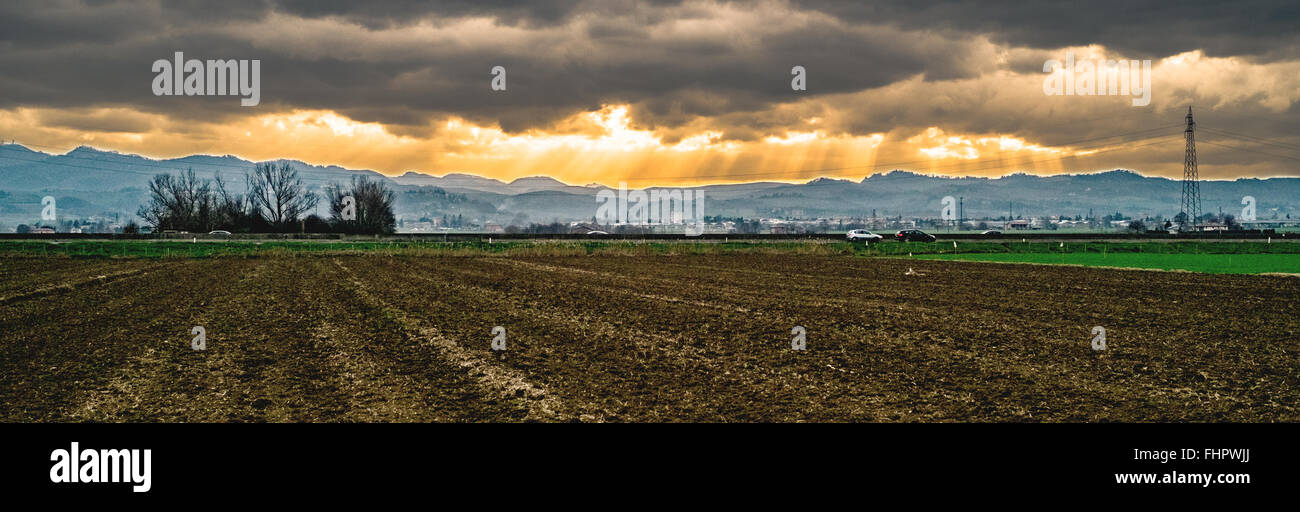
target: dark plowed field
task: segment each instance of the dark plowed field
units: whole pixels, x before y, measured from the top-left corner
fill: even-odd
[[[146,261],[12,258],[0,262],[0,421],[667,421],[1300,421],[1300,277],[1240,276],[995,264],[740,253],[702,256],[474,257],[309,256]],[[1094,352],[1090,346],[1094,325],[1106,328],[1107,351]],[[506,328],[507,350],[491,351],[494,325]],[[206,351],[190,349],[194,325],[206,328]],[[791,329],[806,329],[806,351],[791,350]]]

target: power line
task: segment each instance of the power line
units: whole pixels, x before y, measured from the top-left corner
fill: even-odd
[[[149,171],[142,171],[101,167],[91,167],[60,162],[53,162],[48,160],[56,158],[105,163],[113,165],[146,167],[177,171],[196,166],[206,166],[215,167],[219,170],[228,170],[242,168],[246,168],[251,164],[255,164],[259,162],[244,162],[232,164],[221,164],[202,162],[178,162],[171,164],[146,158],[138,155],[115,155],[121,158],[138,158],[145,161],[140,162],[111,160],[106,158],[98,157],[64,155],[53,155],[41,152],[32,152],[41,155],[45,155],[43,159],[35,160],[0,155],[0,158],[49,165],[105,171],[152,175],[157,174]],[[17,151],[0,145],[0,150]],[[26,144],[13,144],[26,147]],[[30,145],[36,147],[48,147],[37,145]]]
[[[1153,145],[1155,143],[1129,147],[1128,146],[1094,152],[1086,155],[1071,155],[1024,161],[1008,158],[993,160],[985,160],[975,167],[967,167],[966,161],[942,165],[932,165],[924,168],[925,172],[950,169],[973,170],[990,170],[1048,162],[1057,161],[1067,158],[1079,158],[1126,149],[1131,149]],[[39,160],[26,159],[9,156],[0,156],[5,159],[65,167],[152,176],[157,174],[149,171],[143,171],[97,167],[60,162],[51,162],[47,159]],[[797,174],[818,173],[840,170],[889,167],[913,163],[931,163],[932,159],[910,162],[878,164],[868,166],[858,166],[784,172],[773,176],[783,176],[793,173]],[[1084,146],[1076,149],[1088,149],[1148,140],[1158,140],[1173,136],[1168,134],[1151,137],[1142,137],[1128,141],[1112,142],[1098,145]],[[728,178],[755,176],[760,174],[728,174],[726,175],[679,177],[658,177],[653,179]],[[107,162],[111,161],[87,157],[69,157],[81,160]],[[180,171],[180,167],[164,166],[151,166]],[[143,164],[128,164],[121,162],[110,162],[119,165],[145,165]],[[1008,161],[1008,165],[982,165],[985,164],[996,164]],[[628,180],[637,180],[646,178],[628,178]],[[1151,130],[1144,130],[1136,133],[1146,132]],[[1098,140],[1102,138],[1089,139]]]
[[[119,162],[100,157],[53,155],[44,159],[36,160],[5,156],[0,157],[12,160],[73,168],[144,175],[156,174],[148,171],[108,168],[49,161],[49,158],[58,158],[123,165],[151,167],[178,171],[189,165],[206,165],[229,169],[239,164],[229,166],[200,162],[189,162],[172,165],[154,161],[146,162]],[[627,178],[627,180],[705,179],[710,178],[738,178],[763,176],[778,177],[800,177],[799,175],[858,169],[875,169],[916,164],[933,164],[933,159],[882,163],[869,165],[787,171],[767,171],[752,173],[732,173],[721,175],[706,175],[636,178]],[[1071,155],[1024,161],[1014,158],[1002,158],[995,160],[985,160],[975,167],[969,167],[968,161],[941,165],[929,165],[923,170],[932,171],[958,168],[964,170],[987,170],[1061,160],[1067,158],[1078,158],[1125,149],[1124,146],[1082,155]],[[1083,139],[1062,144],[1067,147],[1086,142],[1129,137],[1162,130],[1181,125],[1170,125],[1113,135]],[[1173,135],[1150,134],[1146,136],[1077,147],[1076,151],[1149,140],[1159,140]],[[1005,162],[1009,164],[1004,166],[985,164],[999,164]],[[1144,147],[1152,144],[1144,144],[1136,147]]]
[[[876,169],[917,164],[933,163],[933,159],[885,163],[867,165],[790,171],[762,171],[751,173],[732,173],[717,175],[697,175],[638,177],[625,178],[624,181],[645,180],[689,179],[724,178],[761,177],[797,178],[801,175],[860,169]],[[1171,125],[1123,134],[1087,139],[1061,144],[1063,146],[1072,146],[1080,143],[1119,137],[1123,137],[1160,130],[1164,130],[1181,125]],[[1156,138],[1168,137],[1175,134],[1155,135],[1101,144],[1079,147],[1074,149],[1088,149],[1135,142]],[[957,163],[939,167],[961,167],[965,163]],[[1087,155],[1069,155],[1073,156],[1089,156]],[[1004,158],[996,161],[1005,161]],[[793,173],[797,176],[788,176]]]
[[[1203,130],[1216,135],[1224,136],[1252,143],[1269,145],[1285,149],[1300,151],[1300,145],[1295,145],[1243,134],[1237,134],[1220,130],[1203,128]]]
[[[868,165],[791,171],[777,171],[771,170],[748,173],[730,173],[725,175],[630,178],[626,181],[647,180],[717,178],[772,177],[783,177],[792,174],[799,175],[861,169],[877,169],[887,167],[929,163],[933,160],[919,160]],[[64,155],[50,155],[49,158],[70,159],[93,162],[103,162],[121,165],[139,166],[179,171],[185,167],[206,166],[227,169],[241,166],[242,164],[227,165],[203,162],[191,162],[168,164],[161,161],[151,161],[139,156],[135,157],[147,160],[142,162],[117,162],[100,157]],[[1071,146],[1086,142],[1127,137],[1175,127],[1181,125],[1169,125],[1125,133],[1085,139],[1059,144],[1059,146]],[[152,174],[147,171],[138,171],[123,169],[96,168],[39,160],[33,160],[4,156],[0,157],[14,160],[76,168],[80,168],[137,174]],[[53,149],[55,147],[36,144],[21,144],[25,147],[39,147]],[[135,155],[121,155],[122,158],[130,158]],[[1145,139],[1137,138],[1127,142],[1132,142]],[[1090,146],[1079,149],[1086,149],[1099,146]]]
[[[1231,136],[1243,137],[1260,141],[1285,145],[1293,147],[1300,148],[1300,144],[1289,143],[1248,134],[1226,130],[1219,128],[1202,128],[1205,130],[1216,132]]]
[[[1039,163],[1054,162],[1069,158],[1085,158],[1100,154],[1129,149],[1134,149],[1164,143],[1166,139],[1177,136],[1177,134],[1170,134],[1152,138],[1152,142],[1135,146],[1127,146],[1101,150],[1084,155],[1070,155],[1059,157],[1054,157],[1023,161],[1018,161],[1014,159],[1003,158],[995,160],[985,160],[981,164],[1008,162],[1004,165],[978,165],[974,167],[964,167],[967,163],[963,162],[932,166],[916,170],[923,172],[932,172],[942,170],[950,170],[954,169],[964,171],[993,170],[1017,167]],[[736,175],[721,175],[713,177],[733,177]],[[699,178],[706,178],[710,176],[702,176]],[[655,178],[659,179],[672,179],[670,178]]]
[[[1152,142],[1135,146],[1127,146],[1101,150],[1083,155],[1069,155],[1061,157],[1055,157],[1032,160],[1021,162],[1014,162],[1008,165],[965,168],[960,170],[993,170],[1037,163],[1053,162],[1069,158],[1083,158],[1090,157],[1095,155],[1130,149],[1134,149],[1164,143],[1167,141],[1160,139],[1166,139],[1177,136],[1174,134],[1170,134],[1151,139]],[[925,170],[956,168],[961,166],[957,164],[952,165],[945,165],[928,168]],[[1000,159],[993,162],[1005,161],[1008,159]]]
[[[99,171],[114,172],[145,175],[151,176],[155,174],[149,171],[137,171],[125,169],[113,169],[109,168],[85,166],[59,162],[49,162],[45,160],[34,160],[18,158],[10,156],[0,156],[0,158],[17,161],[36,163],[47,165],[94,170]]]
[[[1204,140],[1200,142],[1237,150],[1252,152],[1275,157],[1296,160],[1300,161],[1300,157],[1281,155],[1257,150],[1253,149],[1212,142]]]
[[[136,155],[116,155],[122,158],[138,158],[145,161],[139,162],[123,162],[100,158],[84,156],[75,156],[68,154],[57,155],[40,152],[35,152],[43,155],[47,155],[47,158],[57,158],[101,162],[111,163],[121,165],[139,166],[148,167],[170,169],[175,169],[192,166],[207,166],[223,168],[240,167],[246,164],[233,164],[229,165],[201,162],[192,162],[178,163],[174,165],[170,165],[163,162]],[[12,148],[6,148],[0,145],[0,149],[7,149],[14,151]],[[21,146],[26,147],[29,145],[23,144],[14,144]],[[46,147],[48,146],[30,145],[34,147]]]

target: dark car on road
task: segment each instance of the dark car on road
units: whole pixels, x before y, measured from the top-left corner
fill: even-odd
[[[919,230],[903,230],[897,232],[894,236],[895,240],[901,242],[911,242],[915,241],[922,242],[932,242],[936,241],[936,237]]]

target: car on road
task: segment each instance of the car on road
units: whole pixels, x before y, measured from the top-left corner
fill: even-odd
[[[860,241],[864,241],[867,243],[879,242],[885,238],[881,235],[876,234],[864,229],[857,229],[846,232],[846,238],[849,242]]]
[[[210,235],[221,235],[226,236],[231,235],[231,232],[223,230],[214,230],[207,233]]]
[[[982,232],[981,235],[984,236],[999,236],[1003,234],[1000,230],[994,230],[990,229],[992,230],[987,230]]]
[[[919,230],[900,230],[894,236],[895,240],[902,242],[911,242],[915,241],[924,242],[933,242],[938,239],[934,236]]]

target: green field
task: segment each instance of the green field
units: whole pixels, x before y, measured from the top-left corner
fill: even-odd
[[[942,240],[937,242],[923,243],[918,242],[906,243],[882,242],[861,249],[864,253],[874,255],[999,253],[1053,254],[1070,253],[1094,253],[1106,255],[1121,253],[1164,254],[1285,254],[1300,255],[1300,243],[1289,241],[1275,241],[1269,244],[1263,241],[1245,242],[1198,241],[1144,241],[1122,242],[1083,241],[1073,242],[965,241]]]
[[[518,256],[575,256],[599,254],[637,256],[661,254],[713,254],[742,252],[825,256],[888,257],[910,257],[919,259],[1054,264],[1177,270],[1211,273],[1251,274],[1256,273],[1300,273],[1300,242],[1091,242],[967,242],[901,243],[887,242],[869,245],[830,241],[778,242],[769,241],[719,242],[695,241],[585,241],[527,240],[484,242],[292,240],[191,241],[167,240],[91,240],[58,242],[27,240],[0,241],[0,257],[39,257],[101,259],[247,258],[289,256],[374,254],[396,256],[472,256],[490,254]]]
[[[1243,274],[1274,273],[1300,273],[1300,244],[1289,242],[1264,243],[1260,242],[1077,242],[1073,243],[1045,242],[958,242],[955,247],[950,240],[932,243],[893,244],[884,242],[866,250],[867,253],[885,256],[902,256],[931,260],[953,260],[1016,263],[1060,264],[1108,267],[1178,270],[1208,273]]]
[[[1090,253],[967,253],[963,254],[934,254],[918,255],[914,258],[932,260],[954,260],[1017,263],[1060,264],[1108,267],[1178,270],[1208,273],[1237,274],[1286,273],[1300,274],[1300,254],[1213,254],[1173,253],[1169,254],[1149,253],[1112,253],[1108,254]]]

